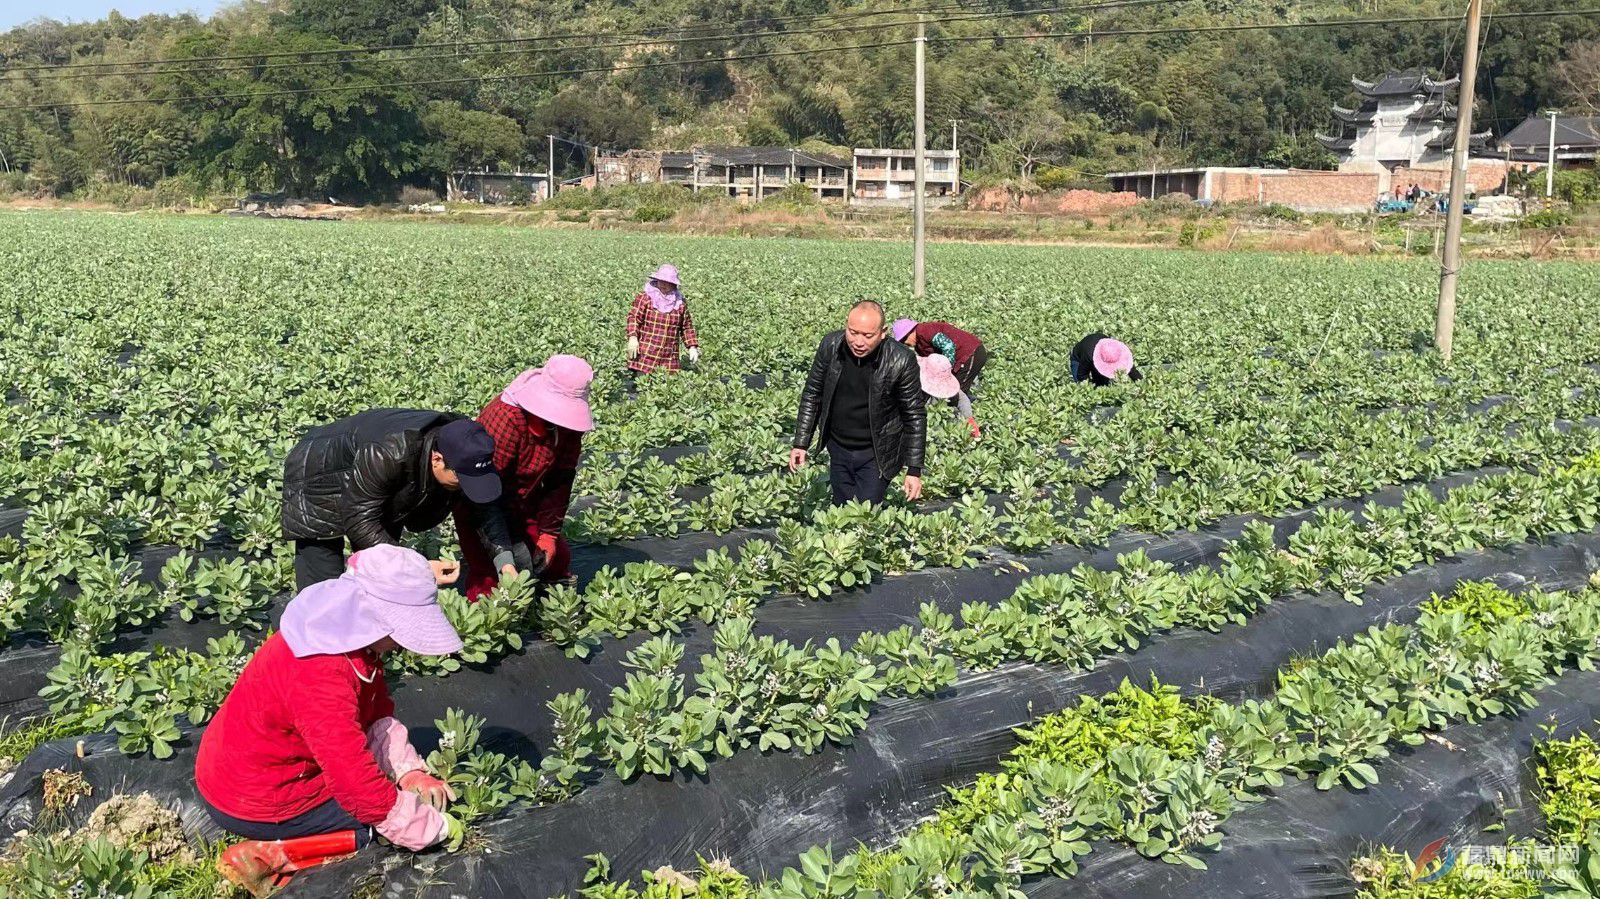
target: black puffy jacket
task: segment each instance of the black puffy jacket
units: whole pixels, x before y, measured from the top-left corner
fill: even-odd
[[[868,413],[875,459],[882,477],[891,478],[904,467],[920,474],[924,463],[926,440],[926,410],[916,353],[902,343],[885,339],[878,350],[884,354],[874,373],[868,403]],[[810,448],[814,436],[820,430],[821,444],[826,445],[832,402],[844,362],[844,331],[827,334],[820,343],[800,398],[793,447]]]
[[[440,524],[464,497],[438,483],[431,471],[431,458],[440,426],[465,417],[454,413],[399,409],[373,409],[313,429],[290,451],[285,464],[282,523],[286,539],[330,539],[347,536],[353,552],[380,544],[397,543],[403,531],[426,531]],[[505,527],[493,508],[473,509],[473,517],[488,532],[481,535],[493,551],[506,546]]]

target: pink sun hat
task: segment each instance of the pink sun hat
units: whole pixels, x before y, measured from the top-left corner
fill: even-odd
[[[382,544],[352,554],[341,577],[313,584],[294,597],[284,609],[278,630],[296,657],[346,653],[370,646],[388,636],[403,648],[424,655],[447,655],[462,650],[463,643],[438,603],[436,580],[429,562],[414,550],[396,545]]]
[[[649,276],[650,280],[662,281],[674,285],[675,287],[680,286],[679,276],[677,268],[672,264],[663,264],[653,273]]]
[[[954,376],[949,359],[941,354],[933,354],[918,358],[922,391],[938,399],[949,399],[961,391],[958,379]]]
[[[918,322],[912,319],[906,318],[902,318],[894,322],[892,329],[892,338],[897,342],[901,342],[917,326]]]
[[[592,367],[583,359],[574,355],[558,354],[550,357],[543,367],[524,371],[499,395],[502,401],[531,413],[555,425],[579,432],[587,432],[593,429],[594,424],[589,402],[590,385],[594,375]]]
[[[1103,378],[1114,379],[1120,374],[1130,371],[1135,365],[1130,349],[1123,342],[1110,338],[1103,338],[1095,344],[1092,361],[1095,369]]]

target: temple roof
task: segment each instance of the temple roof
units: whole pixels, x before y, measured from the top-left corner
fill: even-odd
[[[1336,105],[1331,108],[1335,119],[1348,124],[1361,124],[1370,123],[1376,111],[1376,103],[1366,103],[1356,109],[1346,109]]]
[[[1322,145],[1331,151],[1340,152],[1350,151],[1354,144],[1354,139],[1346,137],[1338,137],[1318,134],[1314,136]]]
[[[1417,122],[1434,121],[1452,121],[1456,119],[1458,112],[1457,106],[1441,98],[1436,98],[1426,102],[1408,116],[1409,120]]]
[[[1444,81],[1436,81],[1420,70],[1408,70],[1401,72],[1389,72],[1376,82],[1369,82],[1352,77],[1351,82],[1357,91],[1369,98],[1405,96],[1432,96],[1442,94],[1455,88],[1459,83],[1459,78],[1454,78]]]
[[[1454,149],[1455,133],[1454,129],[1450,129],[1427,143],[1426,146],[1431,149],[1439,150]],[[1469,148],[1476,149],[1485,148],[1491,136],[1490,130],[1471,134],[1469,141]]]

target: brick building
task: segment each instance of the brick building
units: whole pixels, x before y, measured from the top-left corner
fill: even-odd
[[[854,152],[853,195],[857,200],[896,204],[911,205],[915,194],[915,151],[907,149],[870,149],[856,148]],[[958,150],[925,150],[926,166],[924,174],[926,197],[938,199],[957,197],[961,194],[960,157]]]
[[[815,192],[819,199],[845,200],[849,195],[851,162],[839,156],[779,147],[699,147],[689,151],[630,150],[617,153],[598,153],[595,159],[596,183],[602,187],[621,184],[670,183],[684,185],[695,191],[717,191],[741,199],[760,199],[779,193],[792,184],[800,184]]]

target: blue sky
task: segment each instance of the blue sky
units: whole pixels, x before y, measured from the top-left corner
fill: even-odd
[[[152,13],[177,13],[189,11],[206,15],[222,5],[223,0],[10,0],[0,3],[0,31],[40,17],[52,18],[61,21],[92,21],[102,18],[114,8],[129,18]]]

